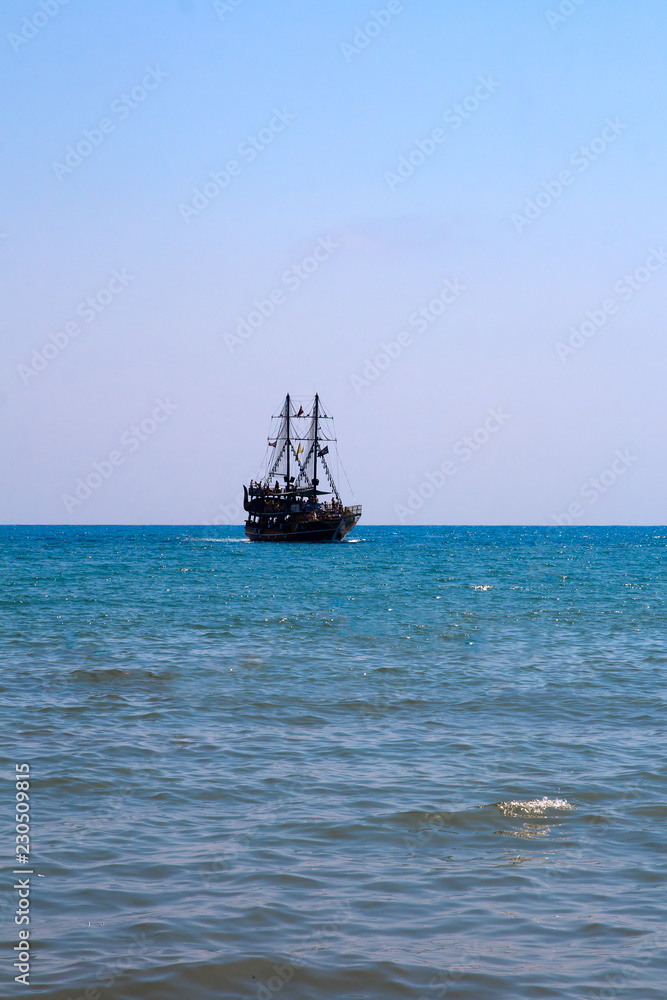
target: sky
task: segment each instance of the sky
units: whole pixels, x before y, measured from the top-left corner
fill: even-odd
[[[121,0],[105,5],[73,0],[7,0],[0,12],[2,104],[0,219],[2,479],[0,522],[14,524],[241,524],[239,494],[260,469],[271,419],[287,393],[300,400],[319,394],[334,417],[342,462],[367,524],[664,524],[667,481],[664,408],[667,229],[664,177],[667,7],[659,0],[511,0],[377,0],[280,0]]]

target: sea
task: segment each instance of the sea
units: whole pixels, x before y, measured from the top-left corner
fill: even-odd
[[[0,997],[45,996],[52,1000],[547,1000],[664,1000],[667,996],[666,527],[371,527],[361,523],[343,543],[316,545],[251,544],[240,527],[0,527],[3,897]],[[15,769],[30,779],[18,818],[29,827],[29,855],[15,852]],[[28,964],[29,983],[14,980]]]

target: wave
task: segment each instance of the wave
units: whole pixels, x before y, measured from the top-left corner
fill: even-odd
[[[558,798],[552,799],[544,797],[540,799],[524,800],[516,800],[497,803],[497,807],[503,815],[510,816],[544,816],[550,811],[567,811],[572,810],[576,807],[570,803],[565,799]]]
[[[343,964],[332,951],[326,934],[314,932],[294,953],[259,954],[255,956],[222,956],[202,960],[198,952],[191,961],[155,963],[152,967],[136,970],[126,969],[132,959],[112,964],[97,977],[99,996],[105,988],[112,987],[115,1000],[135,1000],[139,996],[148,1000],[180,1000],[187,996],[195,996],[202,1000],[272,1000],[330,1000],[337,998],[381,997],[385,1000],[408,1000],[426,995],[437,996],[428,985],[436,973],[444,985],[446,980],[437,961],[389,960],[383,957],[371,958],[349,951]],[[473,990],[475,996],[509,995],[510,979],[492,967],[487,971],[479,968],[484,951],[476,948],[473,953],[457,950],[455,982],[462,988]],[[90,984],[90,977],[78,976],[77,986],[71,981],[67,988],[48,987],[49,1000],[66,1000]]]
[[[250,543],[250,540],[246,537],[239,538],[237,537],[230,538],[212,537],[201,537],[203,538],[191,539],[187,540],[191,540],[224,543],[239,544],[239,543],[243,544]]]

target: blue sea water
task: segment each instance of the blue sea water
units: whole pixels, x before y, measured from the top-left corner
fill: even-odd
[[[655,1000],[667,998],[665,683],[665,528],[378,528],[361,524],[344,544],[308,546],[252,545],[239,528],[7,527],[0,529],[4,855],[2,998],[28,993],[58,1000],[214,1000],[402,1000],[560,998]],[[13,982],[16,894],[13,889],[14,765],[28,762],[31,775],[31,988]]]

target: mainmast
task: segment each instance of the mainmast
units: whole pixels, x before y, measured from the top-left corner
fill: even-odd
[[[285,405],[286,411],[286,447],[287,451],[286,460],[286,481],[287,485],[286,488],[289,492],[290,482],[290,446],[291,448],[290,439],[290,396],[288,392]]]
[[[319,445],[318,438],[318,415],[319,399],[318,394],[316,394],[314,404],[314,446],[313,469],[312,486],[313,484],[314,497],[317,493],[318,478],[317,480],[317,461]]]

